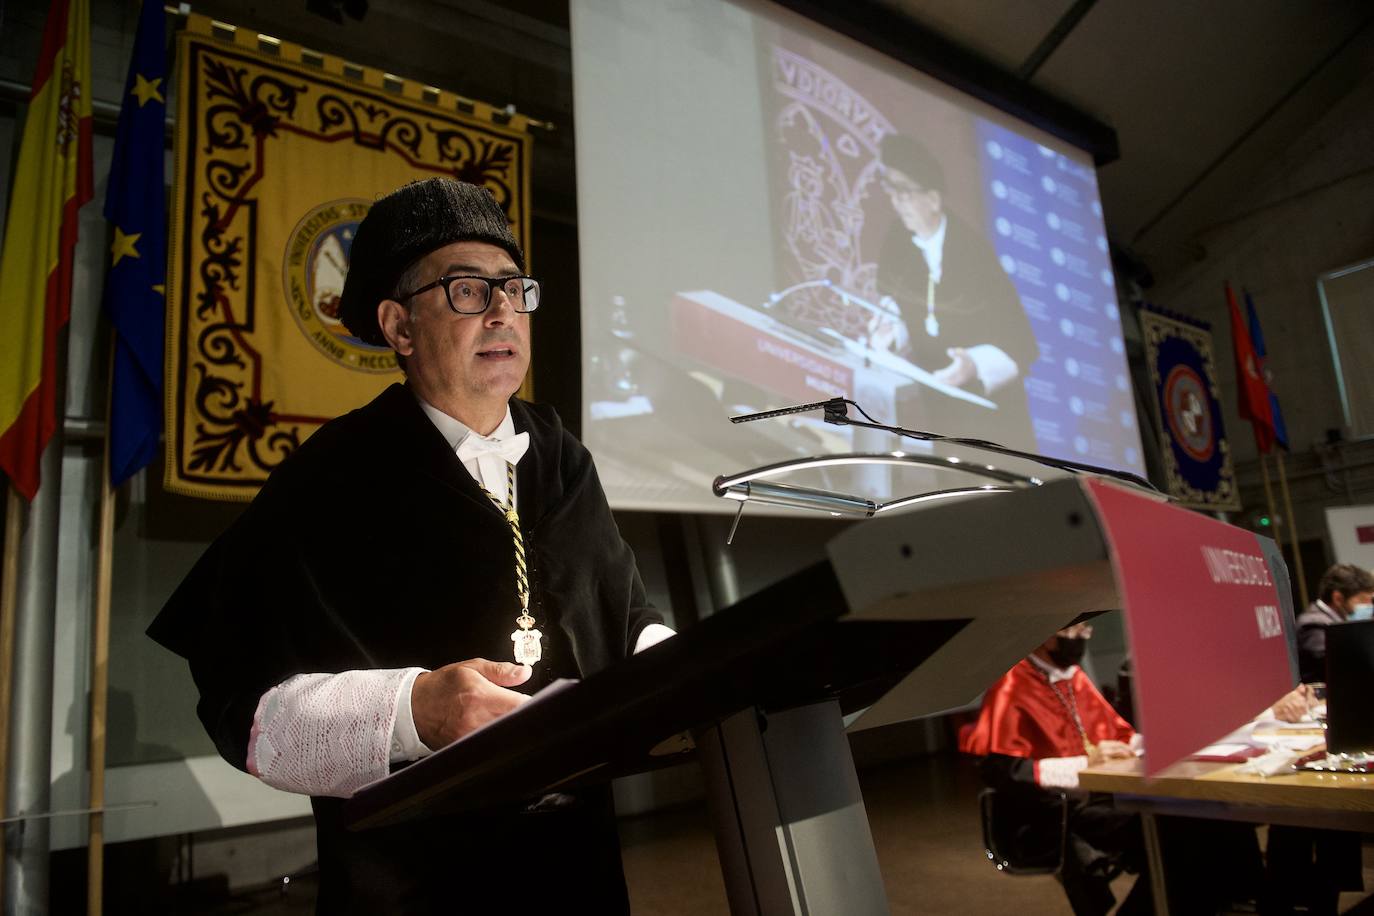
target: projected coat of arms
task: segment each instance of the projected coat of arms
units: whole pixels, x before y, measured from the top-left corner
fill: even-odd
[[[818,64],[783,47],[771,48],[774,91],[784,100],[774,122],[778,145],[786,154],[784,209],[782,231],[797,285],[786,290],[781,307],[796,319],[813,326],[828,327],[853,338],[865,333],[871,315],[854,306],[848,294],[871,300],[878,298],[876,262],[863,260],[860,240],[864,225],[864,200],[876,187],[880,165],[877,152],[883,137],[895,131],[887,119],[865,98]]]
[[[1209,511],[1233,511],[1241,509],[1232,458],[1223,427],[1213,363],[1210,328],[1202,322],[1146,308],[1139,313],[1153,395],[1152,404],[1158,427],[1162,433],[1161,448],[1168,492],[1186,507]]]
[[[167,292],[168,316],[165,486],[176,493],[241,501],[251,498],[273,469],[325,421],[362,404],[400,376],[392,351],[363,343],[342,326],[337,311],[355,230],[375,198],[411,181],[442,174],[485,186],[505,209],[517,238],[528,251],[530,139],[516,124],[498,125],[478,110],[472,118],[458,112],[456,97],[239,30],[230,33],[193,14],[180,38],[176,167]]]

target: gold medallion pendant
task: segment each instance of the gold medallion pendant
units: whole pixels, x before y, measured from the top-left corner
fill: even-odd
[[[521,615],[517,619],[518,629],[511,634],[511,638],[514,644],[514,658],[516,663],[532,665],[540,661],[542,657],[542,649],[541,645],[542,633],[534,627],[535,619],[523,610]]]

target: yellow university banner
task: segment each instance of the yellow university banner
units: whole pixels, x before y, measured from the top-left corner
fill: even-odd
[[[485,186],[505,208],[518,241],[528,250],[530,141],[520,116],[501,126],[502,114],[487,106],[193,15],[179,39],[179,80],[174,199],[169,236],[165,486],[176,493],[241,501],[251,498],[275,467],[325,421],[362,404],[400,376],[391,350],[367,345],[348,334],[337,315],[354,230],[375,198],[413,180],[444,174]]]

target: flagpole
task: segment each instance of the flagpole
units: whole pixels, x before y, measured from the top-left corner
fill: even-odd
[[[1281,551],[1283,546],[1281,532],[1281,525],[1276,523],[1278,515],[1276,508],[1272,486],[1267,464],[1265,460],[1266,453],[1262,451],[1258,454],[1267,506],[1271,523],[1271,528],[1275,542]]]
[[[1307,607],[1309,603],[1304,567],[1299,545],[1294,514],[1286,474],[1285,464],[1281,450],[1276,449],[1275,454],[1282,496],[1289,527],[1290,538],[1298,582],[1298,590],[1301,603],[1299,612]]]
[[[26,508],[23,500],[12,485],[6,484],[7,501],[5,519],[3,559],[0,563],[0,817],[7,815],[8,758],[11,697],[11,673],[13,669],[14,641],[19,550],[22,526],[22,515]],[[0,867],[0,909],[4,904],[4,869]],[[4,831],[0,831],[0,861],[4,860]]]
[[[110,612],[112,587],[115,494],[111,482],[111,449],[113,422],[113,384],[116,332],[112,332],[107,390],[107,408],[102,462],[95,608],[92,623],[92,646],[88,764],[89,772],[89,819],[87,916],[101,916],[103,905],[103,811],[105,804],[105,776]]]

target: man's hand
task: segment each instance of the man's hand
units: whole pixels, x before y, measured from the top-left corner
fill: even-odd
[[[904,325],[900,316],[900,307],[890,296],[884,295],[878,303],[890,313],[889,317],[876,314],[870,315],[867,325],[868,334],[868,345],[874,349],[882,351],[898,352],[905,344],[906,334]]]
[[[946,351],[952,360],[949,365],[933,372],[936,379],[944,383],[957,387],[963,387],[976,378],[976,367],[974,361],[963,348],[951,348]]]
[[[1107,760],[1132,758],[1136,755],[1127,744],[1116,740],[1104,740],[1096,745],[1093,753],[1089,755],[1089,765],[1096,765]]]
[[[1307,713],[1314,697],[1308,684],[1301,684],[1299,687],[1287,694],[1274,704],[1271,709],[1274,718],[1287,723],[1295,723],[1301,721]]]
[[[868,343],[874,350],[893,352],[897,351],[897,342],[900,335],[900,330],[898,319],[890,318],[883,318],[875,316],[869,323],[869,331]]]
[[[528,700],[527,696],[505,688],[517,686],[529,679],[533,670],[527,666],[476,658],[452,664],[417,676],[412,687],[411,708],[418,736],[427,747],[437,750],[516,708]]]

